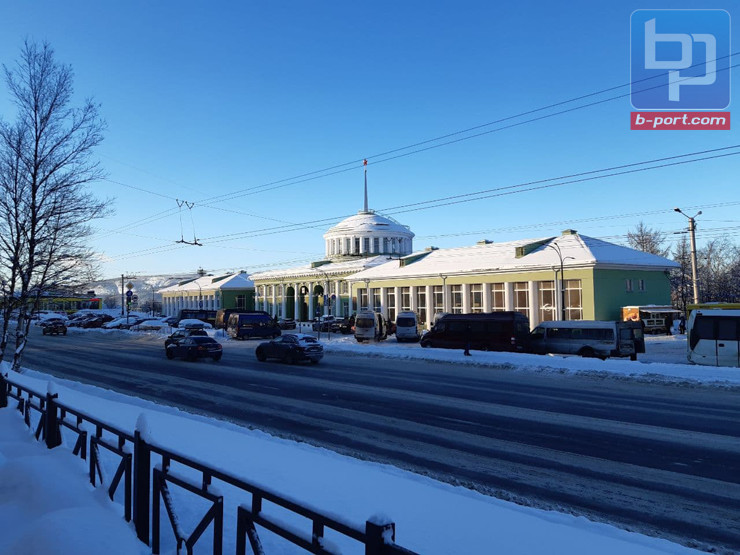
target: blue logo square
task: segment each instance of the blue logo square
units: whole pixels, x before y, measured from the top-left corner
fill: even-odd
[[[722,110],[730,105],[730,14],[724,10],[636,10],[631,17],[631,103],[636,110]]]

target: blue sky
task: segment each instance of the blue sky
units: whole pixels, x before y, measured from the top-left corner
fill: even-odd
[[[492,2],[378,2],[370,4],[262,2],[191,2],[43,2],[6,4],[0,22],[0,62],[12,64],[24,38],[52,43],[59,60],[74,67],[78,97],[94,96],[109,127],[98,153],[110,180],[94,184],[95,194],[112,200],[115,216],[97,222],[93,245],[103,256],[103,275],[193,272],[199,267],[215,272],[231,269],[259,270],[323,257],[323,232],[336,221],[362,208],[362,158],[369,158],[370,207],[382,212],[400,205],[740,143],[738,131],[629,131],[630,97],[624,98],[388,161],[373,155],[629,82],[630,13],[643,8],[723,8],[736,16],[735,4],[667,3],[520,2],[497,6]],[[669,234],[685,229],[686,220],[671,210],[679,205],[692,215],[701,207],[699,242],[722,233],[735,241],[740,193],[737,186],[738,156],[729,158],[393,215],[416,233],[415,248],[461,246],[485,238],[499,241],[555,235],[565,228],[619,242],[640,220]],[[259,186],[352,161],[344,172],[299,183],[285,182],[258,193]],[[328,221],[294,231],[245,237],[239,233],[316,220]],[[4,83],[0,88],[0,113],[5,120],[13,117]],[[194,202],[194,209],[178,214],[175,198]],[[176,245],[182,234],[186,240],[196,235],[203,247]],[[242,194],[217,203],[212,198],[238,192]],[[624,88],[592,100],[628,93]],[[159,218],[144,225],[133,225],[155,215]]]

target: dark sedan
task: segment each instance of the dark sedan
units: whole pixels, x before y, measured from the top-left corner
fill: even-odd
[[[185,358],[186,360],[193,361],[199,358],[209,357],[216,361],[220,360],[222,356],[222,346],[215,339],[205,336],[191,336],[170,344],[165,349],[166,355],[168,359],[172,359],[176,357]]]
[[[262,343],[255,349],[256,356],[259,361],[264,361],[270,358],[279,359],[290,364],[301,362],[309,361],[314,364],[319,362],[324,354],[322,344],[313,337],[308,335],[300,334],[285,334],[271,341]]]
[[[188,337],[195,336],[206,336],[208,335],[206,331],[202,329],[184,329],[182,330],[178,330],[173,333],[165,339],[165,347],[171,344],[176,343]]]
[[[67,331],[67,326],[61,321],[47,322],[43,327],[42,330],[43,335],[66,335]]]

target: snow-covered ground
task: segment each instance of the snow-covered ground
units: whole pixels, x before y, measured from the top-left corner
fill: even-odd
[[[79,383],[53,379],[61,400],[122,429],[132,431],[140,415],[144,413],[154,443],[177,450],[188,444],[188,455],[205,463],[363,527],[366,520],[378,514],[388,515],[397,525],[397,542],[422,554],[492,553],[525,554],[537,553],[588,554],[690,553],[688,548],[569,515],[523,507],[388,466],[352,459],[323,449],[275,438],[269,435]],[[134,532],[122,519],[122,507],[106,500],[101,487],[94,491],[87,481],[85,463],[73,457],[69,449],[73,437],[65,437],[66,447],[50,451],[33,439],[16,410],[0,410],[0,520],[3,532],[0,536],[0,553],[116,554],[146,552],[135,540]],[[328,354],[340,352],[364,356],[425,359],[493,367],[515,372],[598,373],[623,379],[685,381],[728,387],[740,384],[740,370],[692,366],[685,362],[685,336],[651,337],[641,361],[580,359],[573,357],[474,352],[472,357],[464,357],[460,351],[420,348],[418,344],[398,344],[392,339],[376,344],[357,344],[351,336],[322,336]],[[186,530],[202,516],[202,507],[183,496],[176,498]],[[30,371],[9,376],[39,391],[46,391],[50,377]],[[263,537],[268,553],[292,553],[300,551],[268,533]],[[225,553],[234,552],[235,524],[228,512],[225,527]],[[333,535],[331,539],[345,554],[362,552],[354,542]],[[175,547],[163,514],[163,553],[174,552]],[[136,333],[72,329],[76,333]],[[252,342],[233,342],[235,348],[244,348]],[[201,548],[210,547],[208,537],[203,537]],[[219,484],[225,493],[230,487]]]

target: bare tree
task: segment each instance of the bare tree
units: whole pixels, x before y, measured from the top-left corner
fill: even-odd
[[[683,235],[680,242],[676,246],[673,252],[673,259],[680,264],[680,267],[670,272],[671,292],[673,306],[678,307],[686,314],[686,306],[692,296],[693,292],[690,246],[686,235]]]
[[[73,73],[71,67],[56,62],[52,48],[46,43],[39,45],[26,41],[14,68],[3,67],[7,85],[18,112],[15,124],[0,122],[0,148],[3,165],[1,188],[7,204],[0,212],[4,220],[0,225],[7,230],[14,229],[16,235],[10,234],[9,245],[3,244],[6,270],[13,278],[14,294],[19,308],[13,368],[18,371],[26,344],[29,324],[27,313],[30,304],[46,291],[60,285],[73,276],[87,273],[91,255],[84,242],[90,234],[89,222],[106,214],[106,203],[96,199],[86,191],[85,186],[103,176],[97,163],[91,159],[93,149],[101,142],[105,125],[98,114],[98,106],[88,99],[78,109],[70,106],[73,90]]]
[[[628,231],[627,236],[628,243],[632,248],[660,256],[667,257],[670,252],[670,247],[663,247],[666,239],[665,234],[657,230],[653,230],[640,221],[637,227],[634,231]]]

